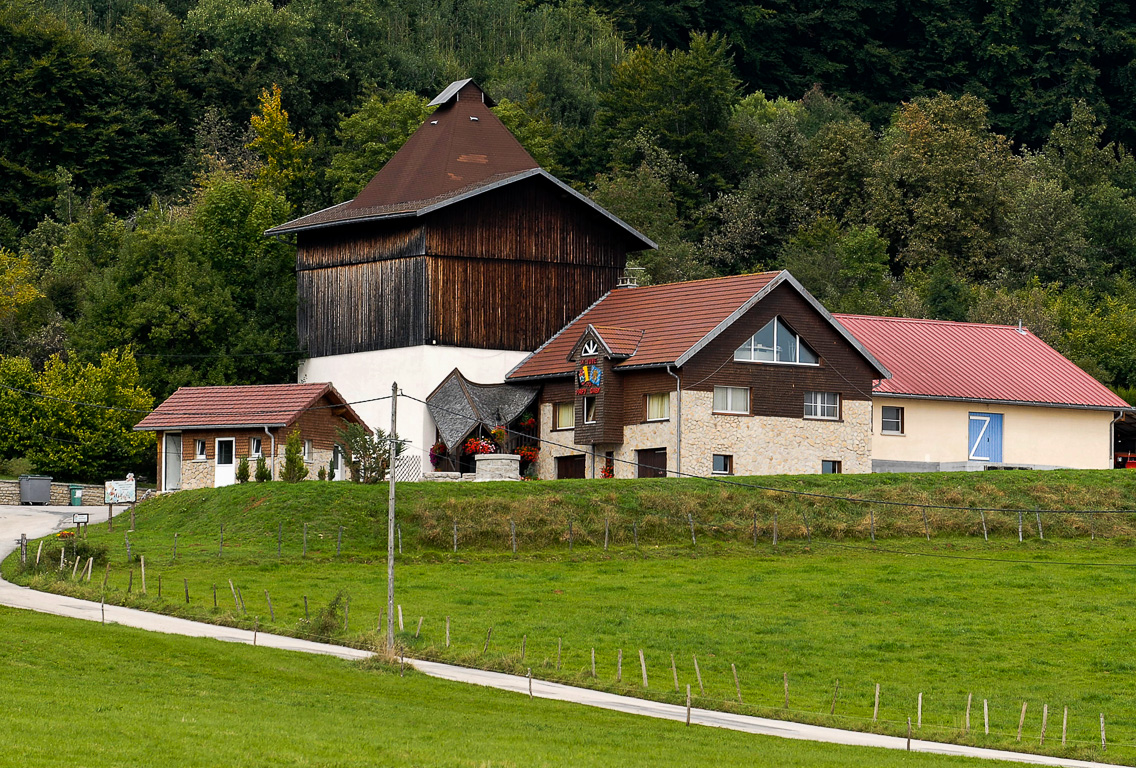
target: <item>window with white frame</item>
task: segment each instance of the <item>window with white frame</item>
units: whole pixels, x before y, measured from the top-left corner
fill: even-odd
[[[193,442],[195,443],[195,460],[204,460],[207,458],[206,453],[207,440],[197,439]]]
[[[305,439],[303,442],[303,458],[306,460],[311,460],[313,453],[313,443],[311,439]]]
[[[806,392],[804,403],[804,417],[809,418],[835,420],[839,418],[839,394],[832,392]]]
[[[904,434],[904,407],[883,406],[881,410],[881,430],[883,434],[887,434],[900,435]]]
[[[262,455],[262,438],[258,437],[252,437],[250,440],[250,449],[249,454],[250,458],[260,458]]]
[[[733,474],[733,459],[732,455],[720,454],[713,454],[712,461],[712,473],[715,474],[729,475]]]
[[[575,404],[571,401],[555,403],[553,407],[553,430],[566,430],[574,428],[575,424]]]
[[[754,362],[769,362],[811,365],[819,365],[819,359],[816,353],[795,333],[779,317],[775,317],[736,350],[734,356],[735,361]]]
[[[714,388],[713,411],[717,413],[750,414],[749,388],[741,387],[717,386]]]
[[[647,421],[664,421],[669,419],[669,412],[670,396],[669,392],[649,394],[646,397],[646,415]]]
[[[592,424],[596,422],[596,397],[583,397],[583,419],[585,424]]]

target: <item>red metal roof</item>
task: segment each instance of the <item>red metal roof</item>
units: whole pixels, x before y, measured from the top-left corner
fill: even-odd
[[[640,332],[642,336],[630,357],[618,363],[617,367],[660,365],[674,362],[739,309],[781,273],[763,273],[642,287],[618,288],[608,293],[512,371],[508,378],[541,377],[572,374],[575,366],[568,358],[580,337],[591,323],[607,341],[611,329],[621,329],[618,343],[624,352],[629,351],[620,343],[630,340],[629,332]]]
[[[141,431],[217,427],[240,427],[287,426],[326,395],[335,408],[329,409],[353,422],[364,423],[330,383],[196,387],[181,387],[135,426],[135,430]]]
[[[1012,326],[838,314],[836,318],[892,372],[892,378],[877,382],[874,394],[1014,403],[1030,403],[1110,410],[1132,409],[1127,403],[1029,331]]]

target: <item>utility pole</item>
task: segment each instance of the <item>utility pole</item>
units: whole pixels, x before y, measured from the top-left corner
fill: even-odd
[[[388,617],[387,626],[387,644],[388,650],[393,652],[394,646],[394,633],[393,629],[394,609],[394,558],[395,536],[395,477],[398,386],[396,381],[392,385],[391,408],[391,424],[389,436],[389,452],[388,475],[389,484],[388,507]]]

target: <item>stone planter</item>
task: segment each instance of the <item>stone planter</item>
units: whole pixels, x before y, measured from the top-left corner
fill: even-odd
[[[475,456],[476,466],[476,481],[520,481],[520,456],[515,454],[479,454]]]

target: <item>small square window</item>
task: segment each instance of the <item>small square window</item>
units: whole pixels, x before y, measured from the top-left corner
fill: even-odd
[[[822,465],[821,474],[842,474],[842,465],[841,461],[827,460],[822,460]]]
[[[809,418],[839,420],[839,394],[832,392],[806,392],[804,406],[804,417]]]
[[[732,455],[718,454],[714,454],[712,464],[712,473],[716,474],[733,475],[733,459]]]
[[[249,454],[251,458],[260,458],[262,455],[262,438],[254,437],[250,439],[250,452]]]
[[[566,402],[561,402],[553,404],[553,430],[566,430],[574,428],[575,424],[575,404],[571,401]]]
[[[896,434],[900,435],[904,434],[904,407],[882,406],[881,432],[885,434]]]
[[[195,443],[195,460],[204,460],[207,458],[206,453],[206,440],[198,439],[194,441]]]
[[[715,386],[713,397],[713,411],[718,413],[750,414],[749,396],[750,392],[748,388],[738,387]]]
[[[312,440],[306,438],[303,442],[303,458],[306,460],[311,460],[313,453],[313,445]]]
[[[647,421],[664,421],[669,419],[670,393],[657,393],[646,395],[646,409]]]
[[[596,423],[596,397],[583,397],[583,415],[585,424],[592,424]]]

